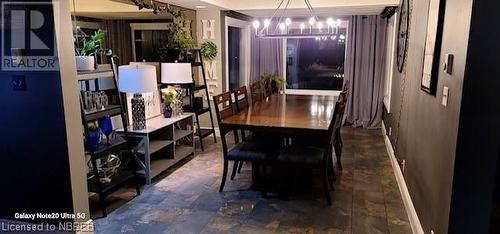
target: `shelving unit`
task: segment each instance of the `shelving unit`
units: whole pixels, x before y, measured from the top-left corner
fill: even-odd
[[[157,176],[186,157],[193,155],[195,151],[194,138],[194,114],[188,113],[177,117],[169,118],[165,118],[161,115],[148,120],[146,124],[146,129],[142,130],[133,130],[129,131],[130,136],[138,139],[138,143],[134,150],[138,154],[141,161],[141,168],[139,173],[143,174],[145,179],[145,184],[151,184],[153,178]],[[124,133],[121,128],[116,131],[120,135]]]
[[[103,107],[102,109],[90,111],[85,110],[82,97],[80,97],[80,102],[82,122],[84,128],[86,153],[89,155],[92,166],[91,170],[88,174],[87,180],[88,184],[88,192],[98,193],[101,208],[104,216],[107,216],[106,206],[104,202],[105,197],[127,184],[135,184],[137,193],[140,196],[140,190],[139,177],[136,172],[137,162],[128,140],[129,133],[127,126],[122,130],[123,135],[110,140],[109,144],[103,142],[96,148],[90,145],[89,123],[100,119],[106,116],[121,116],[122,123],[126,123],[126,115],[124,111],[122,101],[120,95],[117,95],[116,103]],[[99,79],[108,78],[112,78],[114,85],[114,92],[119,93],[117,89],[118,85],[113,70],[103,69],[105,70],[97,70],[89,72],[79,72],[77,75],[78,82],[85,82],[85,90],[90,90],[89,82],[94,81],[94,91],[98,90]],[[116,173],[110,177],[110,182],[102,182],[98,169],[100,162],[112,153],[120,157],[121,163]]]
[[[208,88],[202,55],[200,49],[191,50],[191,52],[197,54],[198,61],[191,62],[192,69],[196,69],[201,68],[202,79],[195,79],[196,81],[202,80],[203,84],[198,84],[196,83],[190,87],[190,105],[184,107],[184,110],[195,114],[197,129],[195,136],[197,136],[200,142],[201,150],[204,151],[203,139],[211,135],[214,137],[214,142],[217,142],[216,136],[213,116],[211,110],[210,100],[208,100],[209,95]],[[204,92],[204,95],[208,102],[208,106],[197,110],[193,106],[195,94],[199,92]],[[209,112],[211,128],[201,128],[200,123],[200,116]],[[194,72],[192,74],[200,74]]]

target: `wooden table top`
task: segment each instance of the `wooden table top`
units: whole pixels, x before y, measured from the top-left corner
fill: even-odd
[[[269,129],[271,128],[281,130],[285,129],[300,130],[312,130],[327,131],[331,120],[332,120],[335,106],[337,100],[337,96],[322,96],[279,94],[274,94],[266,100],[253,104],[249,108],[223,120],[221,125],[224,127],[248,129]]]

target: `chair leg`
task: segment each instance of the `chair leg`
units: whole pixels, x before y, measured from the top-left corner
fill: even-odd
[[[328,178],[327,180],[328,175],[328,171],[327,167],[323,167],[322,176],[323,188],[327,201],[328,205],[331,206],[332,204],[330,194],[330,190],[328,186]]]
[[[107,217],[107,213],[106,206],[104,198],[106,198],[103,195],[99,194],[99,201],[103,215],[103,217]]]
[[[244,162],[242,161],[240,162],[239,163],[238,168],[237,172],[238,170],[238,173],[241,173],[241,170]]]
[[[238,161],[234,161],[233,167],[232,169],[231,178],[229,179],[234,180],[238,167],[238,166],[240,162]]]
[[[227,175],[228,169],[228,161],[229,160],[225,159],[224,160],[223,176],[222,178],[220,187],[219,192],[222,192],[224,187]]]
[[[339,170],[343,170],[343,169],[341,161],[342,147],[339,143],[336,143],[334,149],[335,149],[335,153],[337,161],[337,163]]]

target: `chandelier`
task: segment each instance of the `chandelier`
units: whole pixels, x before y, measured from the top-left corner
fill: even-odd
[[[314,37],[318,40],[330,39],[333,40],[337,39],[341,41],[345,40],[345,36],[339,29],[341,25],[341,20],[330,17],[322,19],[316,16],[309,0],[303,0],[309,12],[310,17],[306,18],[293,19],[289,17],[286,17],[288,6],[291,0],[281,0],[277,8],[273,12],[272,16],[269,18],[265,18],[262,22],[258,20],[253,20],[253,26],[256,36],[262,38],[279,38],[302,37]]]

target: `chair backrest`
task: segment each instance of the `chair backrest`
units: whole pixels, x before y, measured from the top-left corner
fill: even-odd
[[[264,98],[267,98],[271,96],[272,94],[272,88],[270,84],[266,85],[264,83],[263,87],[264,93]]]
[[[236,111],[232,102],[231,96],[231,92],[227,92],[214,96],[213,99],[214,105],[217,119],[219,127],[220,135],[222,143],[223,148],[223,152],[224,158],[226,155],[228,150],[226,138],[225,137],[229,130],[225,129],[221,127],[221,123],[224,119],[229,117],[235,114],[237,112]]]
[[[243,86],[239,88],[232,91],[234,95],[235,100],[234,101],[236,104],[237,111],[239,112],[247,108],[248,108],[249,104],[248,98],[247,87],[245,86]]]
[[[264,93],[263,93],[261,81],[259,80],[250,85],[250,90],[252,102],[257,102],[262,100],[263,98]]]
[[[327,145],[325,146],[327,150],[325,152],[326,154],[331,155],[331,149],[334,143],[336,135],[336,133],[340,128],[342,123],[342,119],[344,114],[345,108],[345,104],[343,104],[339,102],[337,102],[335,107],[333,116],[332,120],[329,125],[328,132],[328,137],[329,137]]]

